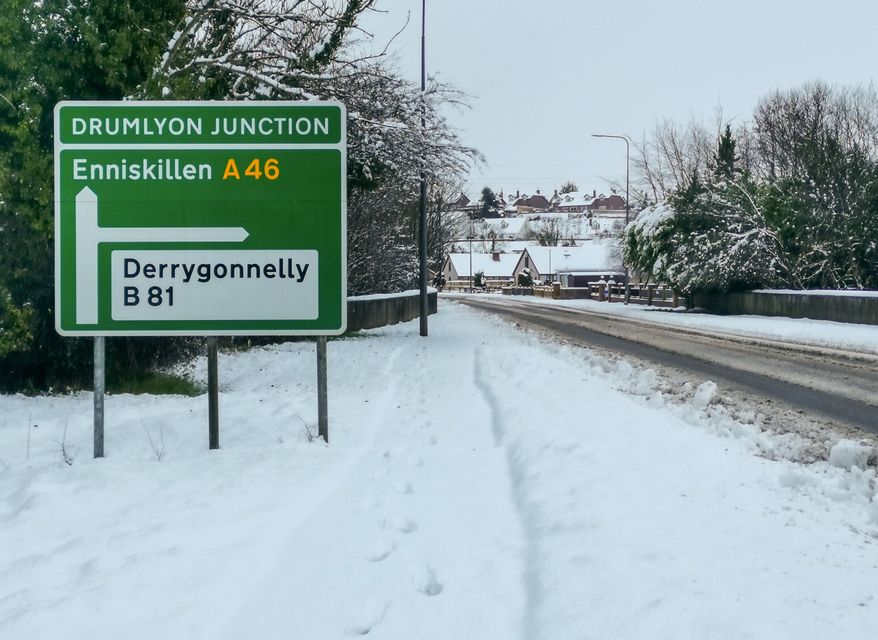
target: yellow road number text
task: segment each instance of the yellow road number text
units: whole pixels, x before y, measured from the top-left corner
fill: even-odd
[[[269,180],[276,180],[280,175],[280,167],[277,159],[271,158],[262,161],[258,158],[254,158],[245,168],[243,174],[245,178],[248,177],[258,180],[264,177]],[[229,158],[226,165],[223,175],[223,180],[232,179],[241,180],[242,176],[237,163],[234,158]]]

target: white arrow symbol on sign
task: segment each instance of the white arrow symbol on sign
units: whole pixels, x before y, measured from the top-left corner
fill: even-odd
[[[176,243],[217,242],[241,243],[250,235],[244,227],[99,227],[98,222],[98,197],[89,187],[85,187],[75,197],[76,276],[76,324],[98,324],[98,267],[97,244],[105,242],[172,242]]]

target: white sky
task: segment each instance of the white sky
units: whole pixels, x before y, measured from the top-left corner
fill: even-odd
[[[450,116],[466,142],[486,154],[488,165],[470,174],[468,190],[476,192],[487,184],[496,189],[550,192],[567,180],[574,180],[582,190],[606,189],[605,179],[625,182],[625,142],[590,138],[591,133],[624,134],[638,141],[657,121],[666,118],[683,123],[693,118],[711,123],[719,106],[726,120],[747,120],[758,100],[776,88],[790,88],[818,79],[834,84],[867,84],[873,80],[878,59],[878,3],[874,0],[676,0],[615,0],[606,3],[571,0],[427,0],[427,72],[473,95],[471,111]],[[361,25],[383,42],[404,25],[409,11],[411,23],[392,45],[405,75],[419,81],[421,0],[381,0],[379,7],[387,12],[373,15]]]

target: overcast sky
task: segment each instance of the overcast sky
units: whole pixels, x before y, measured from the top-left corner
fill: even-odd
[[[495,189],[549,192],[571,179],[583,190],[606,190],[606,180],[625,181],[625,142],[589,137],[593,133],[623,134],[638,140],[662,118],[684,123],[693,118],[712,123],[720,106],[727,121],[747,120],[759,99],[777,88],[791,88],[819,78],[831,84],[869,84],[878,72],[878,0],[602,0],[427,0],[427,72],[472,95],[472,110],[449,116],[465,141],[487,155],[487,165],[468,176],[467,190],[478,193],[485,184]],[[380,0],[379,7],[387,12],[373,15],[361,24],[383,43],[411,17],[408,27],[391,45],[405,75],[419,82],[421,0]]]

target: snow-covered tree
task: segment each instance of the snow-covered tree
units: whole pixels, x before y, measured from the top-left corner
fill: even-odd
[[[628,257],[654,276],[672,278],[688,291],[698,287],[719,289],[775,282],[806,288],[878,288],[878,92],[873,88],[835,89],[819,83],[769,95],[757,106],[753,126],[726,126],[712,144],[705,128],[694,124],[685,129],[665,122],[641,145],[636,165],[649,199],[663,204],[646,212],[644,220],[629,229],[627,240]],[[691,259],[699,272],[686,271],[684,261]]]
[[[236,99],[339,100],[347,107],[349,246],[349,281],[354,293],[394,291],[414,285],[418,274],[413,207],[418,202],[421,175],[427,180],[432,203],[448,184],[454,184],[481,155],[461,142],[440,111],[449,105],[464,106],[464,96],[449,86],[431,79],[425,91],[401,77],[387,55],[368,53],[368,38],[357,28],[358,19],[376,5],[373,0],[188,0],[185,20],[170,39],[160,64],[142,94],[153,97]],[[428,223],[435,227],[435,214]]]
[[[878,234],[875,227],[878,214],[878,95],[873,87],[850,90],[836,90],[819,83],[783,93],[778,92],[763,100],[757,108],[755,123],[761,157],[760,174],[764,182],[771,185],[766,207],[770,221],[776,228],[789,252],[794,271],[806,287],[878,287]]]
[[[662,203],[644,211],[626,228],[625,261],[633,268],[668,283],[680,293],[689,294],[699,291],[724,291],[790,283],[791,271],[784,249],[777,234],[769,225],[760,202],[760,190],[747,174],[740,176],[736,164],[735,143],[729,127],[718,142],[713,172],[693,173],[685,187],[674,192]]]
[[[688,190],[642,212],[627,229],[624,259],[630,267],[669,284],[678,292],[688,294],[698,291],[722,291],[796,284],[791,279],[791,270],[783,248],[775,231],[768,225],[759,202],[758,190],[751,181],[731,181],[705,185],[693,181]]]
[[[464,96],[449,86],[432,80],[425,91],[400,76],[387,55],[366,53],[366,43],[356,24],[359,17],[374,8],[374,0],[188,0],[186,17],[167,45],[162,61],[142,93],[154,97],[277,100],[335,99],[344,103],[348,111],[348,157],[351,186],[372,189],[390,179],[417,183],[422,170],[430,182],[464,172],[479,154],[462,143],[439,110],[448,105],[462,105]]]

